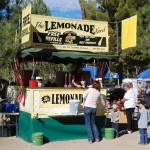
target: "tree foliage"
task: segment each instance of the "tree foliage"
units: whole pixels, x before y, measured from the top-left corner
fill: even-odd
[[[96,0],[96,4],[95,11],[89,9],[92,7],[89,7],[85,6],[85,11],[90,12],[97,12],[98,10],[98,13],[93,13],[94,16],[91,17],[91,13],[87,18],[89,19],[95,18],[94,20],[104,20],[109,22],[109,35],[111,35],[111,42],[112,48],[109,54],[114,54],[116,53],[117,41],[116,31],[117,27],[115,23],[116,21],[118,24],[118,46],[120,59],[111,67],[115,70],[112,71],[119,71],[115,69],[117,69],[122,70],[124,68],[119,68],[115,66],[123,66],[127,69],[131,70],[137,68],[141,68],[136,71],[136,73],[138,73],[149,66],[150,68],[150,14],[150,4],[149,0],[100,0]],[[121,51],[121,21],[135,15],[138,15],[137,32],[137,46],[134,48],[129,48],[125,50]],[[92,5],[89,3],[95,3],[91,0],[85,1],[86,0],[81,0],[84,4],[85,5]],[[129,77],[133,77],[133,76],[132,72],[129,76]],[[106,16],[103,19],[102,16]],[[85,14],[88,15],[88,13]]]
[[[21,12],[24,7],[30,2],[34,3],[33,4],[33,9],[32,11],[37,14],[49,15],[50,13],[50,12],[43,1],[44,0],[27,0],[29,1],[21,0],[14,0],[13,3],[9,0],[0,0],[0,10],[5,9],[6,12],[2,19],[0,21],[0,69],[1,67],[0,73],[2,77],[8,80],[11,74],[12,77],[13,71],[12,66],[12,62],[13,58],[18,50],[19,41],[21,41],[17,38],[18,36],[19,30],[19,26],[21,26],[21,24],[19,24],[21,21]],[[8,15],[7,10],[6,10],[9,6],[9,18]],[[0,13],[0,17],[2,14],[3,13]]]
[[[112,66],[113,71],[127,69],[131,70],[134,68],[140,68],[139,70],[141,71],[146,68],[150,66],[150,8],[150,4],[149,0],[90,0],[79,0],[85,10],[86,19],[91,20],[108,21],[109,25],[109,32],[111,47],[109,54],[115,55],[117,51],[117,43],[118,41],[119,59]],[[1,69],[0,72],[2,76],[8,79],[9,69],[11,65],[11,61],[18,49],[19,40],[17,40],[17,44],[14,42],[16,41],[15,37],[16,33],[19,33],[19,18],[21,18],[21,11],[28,3],[32,2],[32,13],[43,15],[50,15],[50,11],[42,0],[0,0],[0,65]],[[134,48],[129,48],[125,50],[121,51],[121,21],[134,15],[138,15],[137,36],[137,46]],[[117,30],[119,38],[117,42]],[[130,75],[132,76],[132,72]],[[127,72],[127,70],[124,71]]]

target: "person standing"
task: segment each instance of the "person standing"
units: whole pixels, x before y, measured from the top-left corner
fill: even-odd
[[[144,100],[143,102],[142,99],[139,103],[139,107],[140,109],[137,116],[138,122],[138,127],[140,135],[140,141],[141,142],[137,143],[141,145],[148,144],[148,134],[147,130],[148,122],[148,112],[146,108],[145,109],[146,104]]]
[[[92,85],[92,88],[87,89],[83,95],[83,99],[85,99],[84,108],[84,116],[86,128],[87,131],[88,141],[90,144],[94,142],[95,140],[95,142],[99,142],[99,132],[96,125],[95,121],[97,105],[98,101],[101,100],[100,85],[98,81],[94,81]],[[102,103],[104,105],[105,105],[103,100]]]
[[[129,135],[132,131],[133,125],[133,118],[134,110],[136,106],[136,99],[135,94],[133,89],[133,85],[132,82],[131,82],[124,84],[124,85],[123,87],[126,92],[123,98],[120,102],[120,103],[124,103],[124,107],[126,111],[127,123],[127,131]]]
[[[119,109],[118,105],[114,104],[113,103],[112,109],[110,113],[112,125],[112,129],[113,127],[115,131],[115,138],[118,138],[119,136],[119,121],[121,114],[119,110]]]

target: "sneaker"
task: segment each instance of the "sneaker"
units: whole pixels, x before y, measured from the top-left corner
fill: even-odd
[[[140,145],[144,145],[144,143],[139,142],[138,144]]]
[[[99,142],[100,140],[99,139],[95,139],[95,142]]]
[[[145,142],[145,145],[149,144],[147,143],[149,142]]]
[[[89,145],[90,144],[94,143],[92,141],[88,141]]]
[[[128,135],[129,134],[133,133],[131,131],[127,131]]]

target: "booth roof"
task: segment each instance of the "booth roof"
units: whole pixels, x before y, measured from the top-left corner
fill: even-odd
[[[105,55],[98,53],[79,52],[75,51],[53,51],[48,49],[30,48],[27,49],[27,48],[18,52],[17,55],[20,61],[32,61],[34,55],[35,62],[36,61],[41,61],[39,60],[46,61],[50,61],[54,63],[66,63],[64,64],[70,63],[74,63],[75,60],[79,62],[88,61],[93,61],[93,59],[104,59],[109,61],[113,61],[117,59],[119,57],[115,55]]]

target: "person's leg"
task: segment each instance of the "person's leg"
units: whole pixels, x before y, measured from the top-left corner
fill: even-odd
[[[139,128],[140,138],[140,140],[139,144],[144,144],[144,129],[143,128]]]
[[[148,144],[148,134],[147,129],[144,129],[144,143],[147,144]]]
[[[116,136],[115,125],[114,121],[113,123],[112,121],[112,127],[114,130],[114,138]]]
[[[116,138],[119,137],[119,130],[118,132],[119,123],[115,123],[115,126]]]
[[[133,118],[134,108],[128,108],[130,109],[126,109],[127,125],[127,129],[130,133],[132,129],[132,123],[133,119],[131,118]]]
[[[96,108],[92,108],[91,122],[93,134],[94,134],[95,141],[99,141],[99,132],[96,125],[95,121],[96,113]]]
[[[93,142],[93,137],[91,125],[91,113],[92,109],[89,107],[84,107],[84,116],[86,128],[88,139],[89,142]]]

